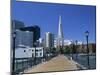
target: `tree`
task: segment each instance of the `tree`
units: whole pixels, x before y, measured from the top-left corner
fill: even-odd
[[[70,53],[73,54],[77,53],[77,47],[74,43],[70,45]]]
[[[56,48],[54,47],[52,48],[51,49],[51,53],[54,53],[52,54],[56,53]]]
[[[70,46],[65,46],[64,49],[64,54],[70,54]]]

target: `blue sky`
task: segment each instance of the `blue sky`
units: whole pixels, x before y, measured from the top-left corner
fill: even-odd
[[[62,17],[62,24],[64,36],[65,39],[69,39],[83,41],[85,42],[85,37],[84,33],[87,29],[89,32],[89,42],[95,42],[95,37],[96,33],[95,35],[96,18],[96,7],[94,6],[75,5],[67,4],[58,4],[52,3],[54,4],[46,3],[29,2],[20,2],[16,1],[18,2],[13,2],[12,5],[11,10],[12,8],[11,14],[12,12],[12,19],[18,20],[24,22],[26,26],[38,25],[41,29],[41,37],[44,37],[45,32],[51,32],[55,34],[55,36],[57,36],[58,28],[59,19],[59,15],[63,16]]]

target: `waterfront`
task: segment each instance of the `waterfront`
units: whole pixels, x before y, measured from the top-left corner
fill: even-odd
[[[87,58],[87,54],[77,54],[79,55],[75,54],[74,54],[69,55],[73,58],[72,59],[81,65],[85,67],[86,67],[87,70],[88,68],[88,63]],[[90,69],[96,69],[96,54],[92,54],[92,56],[90,53],[89,57],[89,61]],[[67,54],[67,56],[68,56],[68,55]]]
[[[52,60],[52,57],[50,57],[44,61],[43,62],[43,58],[37,58],[36,63],[34,62],[36,61],[31,58],[24,59],[18,60],[17,59],[16,66],[16,73],[20,73],[20,72],[24,73],[24,71],[26,71],[32,68],[33,66],[34,68],[37,64],[38,67],[38,65],[43,63],[44,62],[48,62],[50,60]],[[83,70],[83,68],[81,67],[85,67],[85,69],[88,69],[87,58],[87,54],[78,54],[79,55],[76,54],[69,54],[65,54],[66,58],[70,61],[71,59],[69,58],[72,58],[72,60],[79,64],[80,65],[82,66],[79,66],[81,68],[76,70]],[[96,69],[96,54],[91,54],[93,55],[89,55],[89,59],[90,69]],[[68,66],[64,66],[67,68],[68,68]],[[74,70],[72,68],[69,70]],[[60,63],[62,62],[63,63],[63,61],[60,61]],[[53,60],[54,62],[57,60]],[[58,63],[57,61],[56,65]],[[62,65],[63,65],[63,64],[59,64]],[[76,56],[77,55],[77,58],[76,57]],[[53,62],[52,64],[54,64]],[[55,57],[54,56],[54,58],[55,58]],[[57,58],[58,58],[58,57],[57,56]],[[51,63],[49,63],[49,64],[50,64]],[[49,68],[49,67],[48,66],[48,68]],[[62,66],[62,68],[63,68],[63,67]]]

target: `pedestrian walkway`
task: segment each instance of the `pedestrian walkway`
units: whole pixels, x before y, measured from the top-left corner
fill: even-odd
[[[59,56],[55,57],[48,61],[44,62],[40,63],[42,64],[37,65],[30,69],[24,72],[24,73],[28,73],[39,72],[45,72],[58,71],[63,71],[67,70],[65,71],[72,70],[77,70],[78,68],[76,64],[76,63],[71,60],[69,60],[66,56],[62,55],[57,55]]]

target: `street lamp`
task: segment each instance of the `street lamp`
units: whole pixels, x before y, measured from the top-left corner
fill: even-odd
[[[37,42],[35,42],[34,44],[35,52],[35,56],[34,58],[35,62],[35,66],[36,64],[36,48]]]
[[[75,47],[76,51],[75,54],[76,52],[76,61],[78,56],[77,44],[78,41],[76,39],[75,43],[76,41],[76,49]]]
[[[89,32],[87,30],[85,33],[87,45],[87,59],[88,65],[88,69],[90,69],[89,60],[89,51],[88,44],[88,40]]]
[[[13,38],[12,36],[13,40],[13,44],[12,57],[12,70],[11,75],[15,75],[15,42],[16,36],[16,32],[15,32],[12,34]]]

